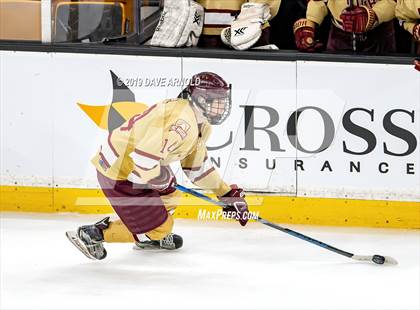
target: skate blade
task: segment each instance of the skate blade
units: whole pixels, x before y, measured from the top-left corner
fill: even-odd
[[[139,245],[135,243],[132,248],[133,250],[142,251],[170,251],[177,250],[174,248],[168,248],[155,245],[151,245],[147,244],[143,245]]]
[[[133,250],[140,251],[154,251],[163,250],[161,249],[163,248],[152,245],[139,245],[135,243],[132,248]]]
[[[77,233],[73,231],[67,231],[66,234],[66,236],[71,243],[81,252],[87,257],[90,259],[95,260],[97,260],[97,258],[96,258],[90,254],[86,246],[80,239],[77,235]]]
[[[138,251],[146,251],[155,250],[159,250],[159,248],[151,247],[144,247],[136,245],[133,245],[132,249]]]

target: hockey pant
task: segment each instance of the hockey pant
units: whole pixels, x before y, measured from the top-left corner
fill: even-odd
[[[105,242],[131,242],[138,241],[138,235],[144,234],[152,240],[161,240],[172,231],[173,225],[173,219],[172,214],[178,204],[181,193],[177,191],[161,196],[158,192],[138,186],[138,185],[127,180],[121,181],[116,181],[108,178],[98,172],[98,180],[104,194],[107,198],[120,219],[111,222],[108,228],[103,231]]]

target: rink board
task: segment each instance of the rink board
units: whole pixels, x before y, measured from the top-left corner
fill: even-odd
[[[282,197],[274,195],[250,194],[246,197],[252,211],[258,211],[261,217],[280,223],[309,224],[316,225],[345,226],[382,227],[395,228],[420,228],[420,203],[416,202],[325,198]],[[106,214],[114,212],[99,189],[56,189],[32,187],[24,187],[2,186],[0,190],[1,196],[0,211],[43,212],[49,213],[58,212],[76,212],[84,214]],[[175,217],[188,219],[205,220],[199,217],[199,212],[205,210],[211,212],[217,211],[218,207],[209,204],[199,199],[183,194],[180,203],[175,212]]]
[[[189,77],[201,71],[213,71],[232,84],[232,112],[227,122],[215,127],[208,145],[210,156],[227,182],[238,183],[248,191],[264,193],[263,205],[253,206],[262,216],[282,222],[340,225],[420,228],[419,132],[420,76],[411,66],[399,65],[310,62],[285,62],[164,57],[21,52],[0,51],[1,156],[0,161],[1,210],[8,211],[105,213],[112,211],[110,206],[80,205],[78,198],[100,196],[93,166],[88,162],[107,135],[76,103],[94,106],[110,106],[115,93],[110,74],[111,69],[135,96],[135,101],[150,105],[163,99],[176,97]],[[182,206],[176,211],[179,217],[196,218],[198,207]],[[179,183],[191,186],[179,167],[174,167]],[[260,201],[262,197],[249,194],[250,198]]]

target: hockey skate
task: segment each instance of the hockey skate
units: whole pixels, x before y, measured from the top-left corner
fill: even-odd
[[[107,253],[103,245],[103,235],[102,230],[109,226],[109,217],[107,217],[92,225],[88,225],[82,226],[78,228],[77,232],[71,231],[66,232],[66,235],[70,242],[78,249],[87,257],[94,260],[101,260],[105,258]]]
[[[160,249],[173,250],[181,248],[183,244],[183,240],[182,237],[176,234],[170,233],[165,237],[161,240],[151,240],[144,235],[144,239],[143,237],[141,241],[135,242],[133,249],[138,250],[147,250]]]

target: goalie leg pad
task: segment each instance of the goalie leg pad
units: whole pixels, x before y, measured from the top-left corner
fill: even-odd
[[[190,8],[190,0],[165,0],[164,4],[164,8],[161,14],[160,20],[156,28],[151,41],[151,45],[155,46],[168,47],[175,47],[180,40],[186,26],[188,19]]]
[[[191,4],[189,8],[189,15],[186,24],[179,40],[176,46],[178,47],[185,46],[197,46],[199,38],[202,32],[204,21],[204,8],[199,4],[191,0]]]

